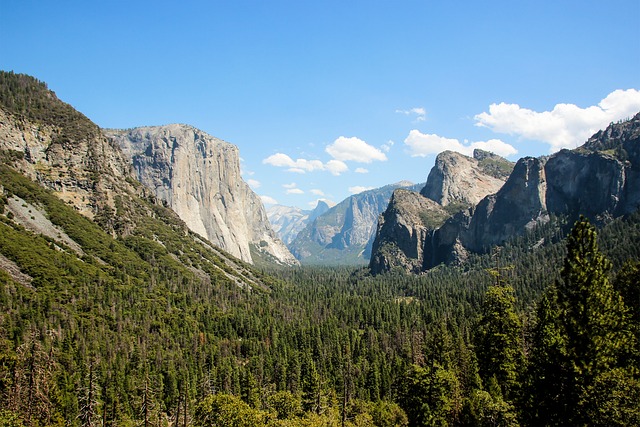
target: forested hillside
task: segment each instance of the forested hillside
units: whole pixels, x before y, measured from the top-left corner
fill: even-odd
[[[640,344],[640,211],[615,219],[603,218],[598,230],[583,220],[571,225],[559,217],[485,255],[472,255],[462,267],[439,266],[419,276],[394,270],[374,277],[365,268],[254,267],[230,256],[189,230],[183,221],[119,168],[120,177],[108,177],[110,162],[93,145],[115,150],[86,117],[56,102],[57,113],[41,96],[53,96],[43,83],[9,75],[5,82],[27,82],[0,86],[0,118],[28,128],[36,143],[57,134],[39,161],[11,141],[0,152],[0,426],[270,426],[386,426],[640,425]],[[67,149],[74,151],[73,158],[57,157]]]
[[[638,347],[637,343],[640,215],[613,221],[600,232],[600,247],[614,264],[611,270],[592,240],[593,229],[581,223],[568,242],[569,256],[561,227],[552,225],[518,240],[490,256],[477,257],[464,269],[441,268],[421,277],[392,273],[371,278],[365,270],[294,268],[252,273],[265,279],[263,288],[245,288],[210,269],[205,280],[175,261],[171,253],[187,252],[188,248],[168,248],[140,235],[116,240],[4,165],[0,253],[32,279],[22,281],[1,271],[0,387],[3,425],[259,425],[281,426],[346,425],[540,425],[552,414],[559,425],[566,420],[595,425],[631,425],[638,422]],[[82,242],[83,257],[42,235],[36,235],[14,222],[4,205],[17,196],[41,208],[75,240]],[[571,310],[586,310],[588,324],[581,324],[585,317]],[[549,397],[550,387],[567,395]],[[614,343],[601,351],[602,342]]]

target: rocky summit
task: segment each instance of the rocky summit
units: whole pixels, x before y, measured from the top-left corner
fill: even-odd
[[[298,263],[272,229],[262,202],[241,177],[238,147],[213,137],[191,126],[178,124],[164,126],[144,127],[127,130],[105,130],[105,134],[114,140],[131,163],[137,179],[154,193],[156,197],[176,212],[190,229],[231,254],[247,262],[254,262],[255,256],[286,265],[294,265]]]
[[[386,210],[378,219],[378,226],[369,265],[373,273],[398,269],[417,274],[436,261],[438,254],[426,245],[448,218],[473,206],[488,195],[496,192],[502,187],[514,164],[499,156],[482,150],[475,150],[472,157],[450,151],[443,152],[438,155],[425,185],[419,193],[399,190],[395,191]]]
[[[423,185],[417,185],[407,181],[397,183],[355,194],[342,201],[308,223],[305,228],[300,231],[289,247],[294,255],[304,264],[345,265],[366,265],[371,253],[371,249],[376,232],[376,226],[380,213],[384,211],[394,190],[400,188],[410,188],[415,190]]]
[[[571,223],[582,215],[596,222],[632,213],[640,207],[640,113],[629,120],[614,124],[590,138],[583,146],[573,150],[562,150],[550,156],[526,157],[519,160],[502,186],[482,196],[475,205],[463,190],[482,180],[472,171],[461,172],[457,166],[462,164],[460,157],[446,152],[439,155],[422,194],[436,201],[469,203],[469,207],[454,214],[428,233],[418,233],[424,223],[410,218],[421,218],[434,208],[414,202],[414,212],[410,215],[390,205],[391,212],[386,212],[375,240],[379,241],[369,264],[375,274],[396,266],[408,271],[424,271],[443,263],[452,264],[463,262],[470,253],[483,253],[493,247],[549,221],[553,215]],[[422,250],[415,251],[416,241],[406,246],[405,233],[396,233],[395,228],[383,227],[386,222],[398,223],[404,222],[406,228],[426,238],[419,244]],[[494,160],[489,170],[502,171]],[[394,212],[407,218],[388,219]],[[486,160],[487,156],[480,152],[479,158]],[[468,160],[462,168],[469,168],[471,164]]]

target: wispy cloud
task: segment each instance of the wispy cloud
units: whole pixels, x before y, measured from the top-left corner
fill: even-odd
[[[265,195],[261,195],[260,197],[264,205],[275,205],[279,203],[273,198],[269,196]]]
[[[421,107],[416,107],[406,110],[398,109],[394,112],[410,116],[415,116],[415,121],[418,122],[425,121],[426,119],[426,112],[425,108]]]
[[[325,194],[322,190],[318,189],[311,189],[310,192],[315,195],[322,196],[326,195]]]
[[[247,183],[252,189],[256,189],[260,188],[261,184],[261,182],[257,180],[253,179],[247,179]]]
[[[369,190],[373,189],[376,187],[360,186],[350,186],[352,187],[348,187],[348,191],[352,194],[356,194]]]
[[[368,169],[359,167],[360,168],[356,168],[355,171],[356,173],[365,174],[369,173],[369,171]]]
[[[389,140],[389,141],[381,146],[381,148],[384,152],[388,153],[395,144],[396,143],[392,140]]]
[[[551,153],[563,148],[574,148],[583,143],[598,130],[603,129],[610,123],[635,115],[640,109],[640,91],[633,89],[626,90],[616,90],[608,95],[595,106],[581,108],[573,104],[558,104],[550,111],[537,112],[514,104],[501,103],[490,105],[489,112],[484,112],[475,116],[476,126],[489,128],[495,132],[514,135],[522,139],[540,141],[549,145]]]

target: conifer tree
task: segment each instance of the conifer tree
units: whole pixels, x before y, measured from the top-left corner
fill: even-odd
[[[581,219],[574,227],[567,241],[567,254],[561,274],[561,280],[546,293],[538,308],[538,323],[534,332],[534,347],[532,357],[532,377],[533,397],[532,408],[540,408],[533,418],[553,424],[586,425],[616,425],[616,420],[607,417],[607,413],[613,416],[621,412],[633,416],[633,411],[626,403],[614,400],[614,382],[608,379],[615,372],[629,380],[623,382],[628,389],[637,389],[637,382],[625,366],[625,356],[632,348],[634,340],[628,314],[621,297],[612,287],[607,274],[612,265],[598,249],[595,229],[586,219]],[[608,407],[603,415],[603,405]],[[549,393],[557,393],[551,399]]]
[[[476,353],[481,376],[486,386],[493,378],[500,389],[496,391],[510,401],[517,395],[520,384],[520,376],[524,362],[522,338],[522,323],[515,310],[515,300],[513,287],[498,283],[489,287],[485,295],[480,318],[477,324],[475,334]]]

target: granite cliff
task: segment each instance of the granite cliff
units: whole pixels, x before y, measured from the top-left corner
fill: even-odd
[[[231,254],[247,262],[254,262],[256,258],[268,259],[284,265],[295,265],[297,261],[271,228],[262,201],[241,178],[238,148],[188,125],[173,124],[164,126],[138,128],[127,130],[104,130],[105,134],[115,142],[130,161],[137,179],[165,204],[176,212],[189,228]]]
[[[419,193],[400,190],[395,191],[386,210],[379,218],[369,266],[374,274],[398,268],[414,273],[418,273],[424,270],[426,265],[435,263],[440,253],[432,250],[426,243],[433,240],[434,233],[453,215],[475,205],[487,195],[497,192],[503,185],[514,164],[499,156],[482,150],[475,150],[472,157],[448,150],[438,155],[425,185]]]
[[[24,175],[55,192],[56,196],[88,218],[93,219],[114,236],[125,236],[134,232],[137,216],[130,211],[141,206],[133,199],[140,198],[169,205],[191,229],[241,260],[251,262],[256,259],[290,265],[298,263],[272,230],[260,200],[240,177],[237,147],[209,136],[189,126],[179,125],[118,131],[103,130],[81,113],[59,99],[43,82],[26,75],[0,72],[0,150],[6,162],[12,164]]]
[[[442,263],[463,263],[469,253],[482,253],[497,245],[549,221],[552,216],[560,217],[571,223],[581,215],[597,222],[635,212],[640,206],[640,113],[628,121],[610,125],[607,129],[597,133],[582,146],[574,150],[562,150],[552,155],[537,158],[526,157],[519,160],[503,186],[493,194],[487,194],[478,203],[451,216],[428,234],[422,244],[422,258],[403,263],[395,262],[406,270],[415,272],[417,263],[423,262],[421,272]],[[379,262],[380,256],[375,253],[370,264],[373,273],[387,271],[394,261]],[[393,232],[380,227],[378,238],[399,245],[403,240],[402,236],[395,237]],[[434,192],[430,190],[422,192],[437,199],[440,195],[451,194],[451,191]],[[414,227],[418,229],[422,225],[417,222]],[[439,168],[437,161],[434,169]]]

